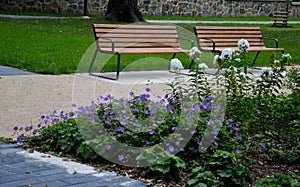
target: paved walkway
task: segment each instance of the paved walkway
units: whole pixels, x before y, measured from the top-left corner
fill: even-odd
[[[5,144],[0,142],[0,187],[15,187],[19,186],[30,187],[58,187],[62,186],[83,187],[143,187],[147,186],[143,183],[129,178],[118,176],[114,172],[96,171],[92,167],[71,161],[64,161],[60,158],[35,152],[33,153],[28,153],[21,148],[14,144]]]
[[[4,76],[19,75],[36,75],[36,73],[34,73],[26,71],[11,67],[3,66],[0,65],[0,76]]]
[[[182,23],[185,24],[261,24],[266,25],[264,24],[271,25],[273,24],[273,21],[212,21],[194,20],[196,21],[190,20],[146,20],[147,22],[152,23],[178,24]],[[0,14],[0,17],[8,18],[21,19],[38,19],[53,18],[57,19],[66,18],[70,18],[68,17],[62,17],[44,16],[38,16],[20,15],[12,15]],[[288,21],[288,24],[300,24],[300,21]],[[75,17],[78,18],[88,19],[90,17],[84,16],[80,17]]]
[[[57,110],[72,111],[71,103],[75,102],[78,106],[85,105],[90,105],[90,101],[101,95],[113,94],[114,95],[128,95],[129,91],[134,89],[135,93],[144,92],[145,87],[150,87],[153,94],[159,94],[166,87],[165,83],[159,84],[165,81],[169,81],[174,75],[161,72],[145,77],[145,73],[122,73],[120,80],[115,82],[96,78],[86,75],[40,75],[17,69],[4,66],[0,66],[0,125],[1,129],[0,133],[0,137],[11,137],[14,125],[23,126],[32,125],[36,127],[40,115],[49,114],[55,109]],[[36,152],[32,153],[28,153],[15,144],[6,144],[0,143],[0,187],[35,186],[47,187],[69,186],[73,186],[77,187],[81,186],[90,187],[96,186],[103,187],[138,187],[147,186],[143,183],[126,177],[118,176],[112,172],[103,172],[95,171],[92,167],[74,162],[68,162],[62,161],[62,159]]]

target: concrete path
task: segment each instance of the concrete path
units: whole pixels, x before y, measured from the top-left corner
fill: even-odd
[[[60,158],[36,152],[32,153],[28,153],[21,148],[14,144],[8,144],[0,143],[0,187],[15,187],[19,186],[30,187],[58,187],[62,186],[83,187],[143,187],[147,186],[143,183],[129,178],[118,176],[113,172],[97,171],[92,167],[71,161],[64,161]]]
[[[0,75],[4,76],[19,75],[36,75],[36,73],[28,72],[29,71],[20,70],[16,68],[11,67],[3,66],[0,65]]]
[[[273,24],[273,21],[214,21],[192,20],[146,20],[146,22],[153,23],[173,24],[259,24],[266,25],[264,24],[271,25]],[[0,14],[0,17],[18,19],[46,19],[53,18],[57,19],[66,18],[71,18],[69,17],[65,17],[45,16],[39,16],[19,15],[12,15]],[[300,21],[288,21],[288,24],[300,24]],[[79,19],[81,18],[84,19],[89,19],[89,17],[87,16],[83,16],[81,17],[75,17]]]
[[[8,137],[16,138],[12,130],[14,126],[26,126],[33,125],[35,128],[39,122],[39,117],[44,114],[51,114],[53,110],[71,112],[73,109],[70,104],[75,103],[79,106],[84,105],[90,105],[90,101],[96,100],[98,96],[111,94],[117,97],[128,97],[128,92],[133,91],[136,93],[145,93],[145,88],[150,87],[154,95],[161,94],[167,86],[165,85],[166,81],[171,81],[174,74],[166,72],[160,72],[150,73],[140,72],[122,73],[119,81],[112,81],[101,79],[84,74],[70,75],[40,75],[4,66],[0,66],[0,125],[1,129],[0,133],[0,137]],[[65,162],[60,158],[35,152],[30,154],[23,149],[14,144],[6,144],[0,143],[0,187],[35,186],[47,187],[69,186],[73,186],[77,187],[82,186],[90,187],[94,186],[105,187],[120,187],[124,186],[133,187],[139,187],[146,186],[145,184],[125,177],[118,176],[114,173],[94,171],[92,167],[74,162]],[[24,133],[23,131],[18,133]]]

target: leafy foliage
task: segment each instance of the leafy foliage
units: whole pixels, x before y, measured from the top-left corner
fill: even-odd
[[[248,186],[250,181],[250,173],[249,169],[244,166],[240,161],[237,161],[234,154],[224,151],[217,150],[211,157],[204,166],[200,166],[196,168],[192,171],[192,175],[190,181],[187,183],[192,186],[198,184],[196,185],[202,184],[200,185],[209,184],[208,186]]]
[[[300,183],[295,181],[289,176],[279,173],[275,173],[274,176],[270,177],[265,177],[258,180],[253,184],[253,187],[299,187],[300,185]],[[299,180],[299,176],[295,176],[298,177],[298,182]]]
[[[295,69],[288,73],[284,66],[290,57],[285,54],[281,60],[272,59],[271,68],[263,69],[258,77],[248,72],[246,51],[239,62],[233,58],[215,59],[219,69],[214,81],[209,80],[204,73],[206,68],[200,69],[197,63],[196,70],[191,73],[190,84],[183,84],[180,76],[170,85],[169,93],[152,99],[150,88],[145,89],[146,93],[137,95],[133,92],[129,92],[129,98],[115,98],[111,95],[100,97],[98,102],[94,102],[92,106],[82,106],[78,108],[76,113],[54,113],[48,116],[41,116],[41,122],[36,130],[31,126],[25,128],[26,133],[30,133],[34,136],[19,135],[18,142],[26,141],[44,149],[50,149],[62,154],[74,154],[85,161],[96,160],[103,163],[108,162],[99,156],[107,154],[121,164],[133,159],[137,164],[147,161],[150,165],[137,167],[135,171],[145,177],[177,181],[182,179],[182,171],[191,171],[188,186],[246,186],[250,184],[251,173],[244,160],[257,158],[255,156],[264,157],[267,161],[290,164],[299,163],[300,143],[299,129],[300,121],[300,94],[297,82],[292,85],[285,84],[285,80],[299,80],[299,73]],[[131,147],[144,148],[144,152],[121,150],[114,149],[116,141]],[[274,179],[278,183],[292,183],[289,177],[284,177],[276,174]],[[269,179],[262,179],[254,184],[261,185],[271,183]],[[155,163],[161,154],[166,159],[159,163]],[[14,130],[17,134],[21,129],[15,126]],[[287,93],[281,91],[286,87],[290,89]],[[184,143],[187,134],[189,139]],[[226,70],[221,68],[226,66]]]

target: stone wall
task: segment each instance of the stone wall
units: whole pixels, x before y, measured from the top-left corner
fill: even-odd
[[[147,15],[190,16],[221,16],[226,17],[249,16],[271,16],[273,11],[276,9],[276,0],[139,0],[139,5],[143,15]],[[28,11],[52,13],[67,14],[83,14],[84,10],[84,0],[1,0],[0,5],[0,10],[21,11]],[[105,13],[108,0],[87,0],[87,11],[89,15],[97,15]],[[300,17],[300,6],[292,6],[289,4],[290,17]],[[286,8],[286,0],[278,0],[278,10],[284,11]]]

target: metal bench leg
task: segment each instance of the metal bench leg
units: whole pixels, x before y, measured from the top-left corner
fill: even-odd
[[[252,63],[251,67],[253,68],[256,61],[260,53],[260,52],[259,50],[256,54],[256,55]]]
[[[171,59],[174,59],[176,57],[176,53],[174,53]]]
[[[93,56],[93,58],[89,67],[88,73],[91,74],[92,72],[92,68],[97,55],[98,49],[97,47]]]
[[[191,60],[189,67],[190,71],[191,70],[193,63],[194,65],[194,60]]]
[[[88,71],[90,73],[88,74],[94,76],[107,79],[112,80],[117,80],[119,79],[120,67],[120,54],[117,54],[118,57],[117,62],[117,69],[116,76],[115,78],[111,77],[104,76],[97,74],[93,74],[92,72],[92,68],[96,58],[98,51],[98,50],[97,48],[94,54],[93,58]]]
[[[174,73],[176,72],[171,71],[170,67],[171,68],[170,63],[169,62],[168,70],[169,72]],[[176,57],[176,53],[174,53],[171,59],[171,60],[175,58]]]

